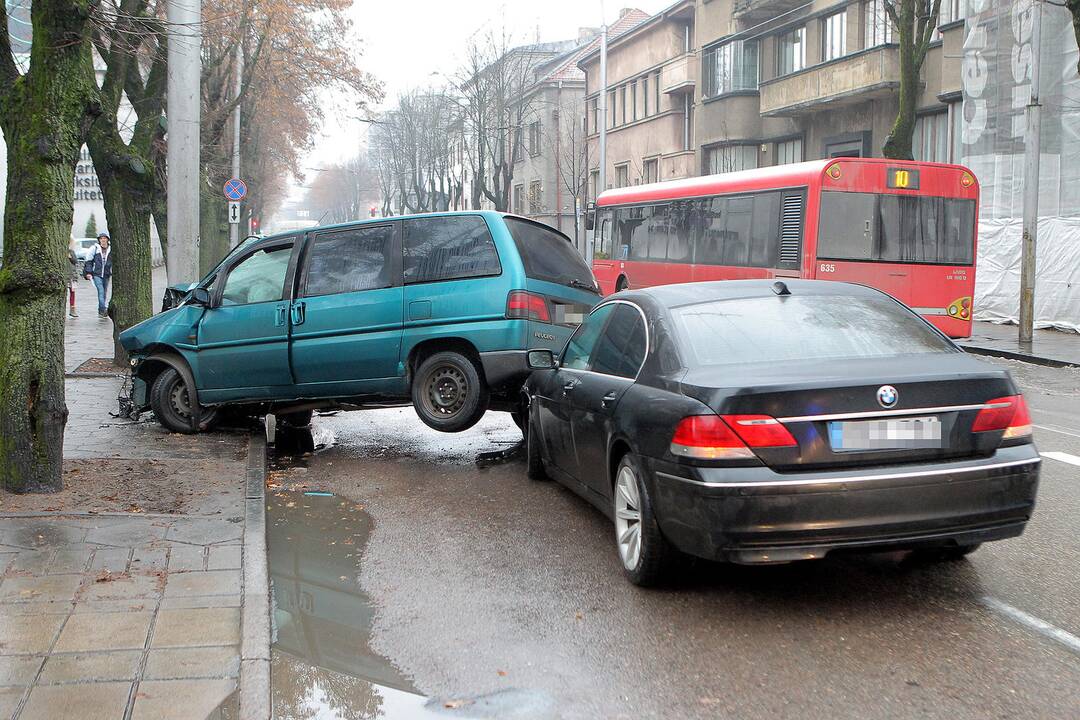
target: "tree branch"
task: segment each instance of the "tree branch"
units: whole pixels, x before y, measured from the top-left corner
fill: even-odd
[[[8,29],[9,23],[7,12],[6,2],[0,4],[0,79],[5,93],[11,90],[20,76],[11,48],[10,37]]]

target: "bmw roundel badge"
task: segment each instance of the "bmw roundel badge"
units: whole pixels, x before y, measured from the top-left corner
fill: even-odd
[[[898,392],[895,387],[888,385],[884,385],[879,388],[877,392],[877,398],[880,405],[884,408],[890,408],[896,405],[898,401]]]

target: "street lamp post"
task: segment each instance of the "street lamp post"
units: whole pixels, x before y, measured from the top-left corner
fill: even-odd
[[[1037,234],[1039,194],[1040,138],[1040,88],[1041,0],[1032,0],[1031,69],[1030,99],[1026,109],[1025,163],[1023,205],[1023,227],[1020,284],[1019,343],[1030,344],[1033,338]]]

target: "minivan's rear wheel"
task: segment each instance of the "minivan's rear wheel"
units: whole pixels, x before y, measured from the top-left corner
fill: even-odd
[[[154,415],[163,426],[171,431],[190,434],[196,431],[192,426],[192,405],[187,385],[180,373],[175,368],[169,367],[158,375],[151,388],[150,399]],[[216,418],[217,410],[209,408],[201,408],[200,417],[200,429],[206,429]]]
[[[613,495],[617,547],[627,578],[633,583],[640,586],[654,586],[663,579],[672,564],[675,550],[663,536],[657,523],[648,489],[643,480],[643,473],[640,462],[633,453],[626,453],[620,462],[616,476]]]
[[[452,351],[444,351],[433,354],[421,363],[413,380],[411,392],[413,404],[420,419],[430,427],[445,432],[459,432],[474,426],[486,411],[488,404],[488,390],[473,362],[462,354]]]

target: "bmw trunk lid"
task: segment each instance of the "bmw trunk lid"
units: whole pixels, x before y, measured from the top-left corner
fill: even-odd
[[[764,416],[781,422],[797,445],[751,448],[764,463],[779,470],[877,465],[989,455],[1000,445],[1002,432],[972,432],[973,421],[990,400],[1017,394],[1008,373],[959,352],[825,361],[766,363],[749,366],[702,367],[691,371],[682,379],[684,392],[702,401],[720,416]]]

